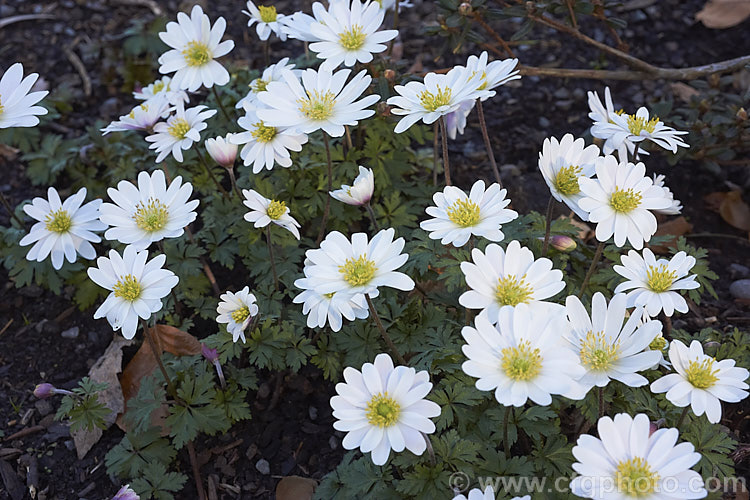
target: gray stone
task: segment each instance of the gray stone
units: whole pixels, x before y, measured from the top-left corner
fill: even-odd
[[[570,93],[568,89],[564,87],[560,87],[553,94],[555,98],[560,99],[567,99],[570,97]]]
[[[540,127],[544,129],[548,128],[550,125],[550,121],[546,118],[544,117],[540,117],[538,121]]]
[[[318,415],[318,409],[314,407],[310,406],[308,410],[309,418],[314,421],[315,420],[317,419]]]
[[[261,459],[256,462],[255,466],[258,471],[263,475],[269,475],[270,473],[270,465],[268,461],[264,459]]]
[[[60,335],[64,338],[70,339],[74,339],[78,338],[80,329],[79,329],[78,325],[63,331]]]
[[[52,405],[46,400],[39,400],[34,403],[34,406],[39,415],[43,417],[51,413],[52,411]]]
[[[329,441],[329,447],[333,450],[337,449],[339,444],[338,441],[335,436],[330,436]]]
[[[750,278],[750,269],[746,266],[737,263],[733,263],[729,265],[729,270],[733,279]]]
[[[34,284],[27,286],[23,287],[17,292],[22,296],[30,298],[37,298],[41,296],[44,290],[40,287]]]
[[[733,297],[740,299],[750,300],[750,279],[742,279],[736,281],[731,284],[729,290]]]

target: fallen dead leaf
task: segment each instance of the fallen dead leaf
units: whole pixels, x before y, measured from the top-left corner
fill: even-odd
[[[316,480],[298,476],[287,476],[280,480],[276,488],[276,500],[310,500],[318,484]]]
[[[671,89],[676,96],[684,102],[689,103],[692,97],[699,95],[699,91],[693,87],[681,82],[677,82],[670,85]]]
[[[665,254],[669,253],[668,247],[674,247],[678,238],[692,231],[693,227],[683,216],[679,217],[659,224],[655,236],[666,236],[671,235],[675,237],[661,245],[648,246],[654,253]]]
[[[708,0],[701,11],[696,14],[696,19],[702,22],[706,27],[714,29],[722,29],[732,27],[737,25],[744,21],[750,14],[750,0]]]
[[[750,231],[750,207],[742,200],[740,191],[731,191],[726,194],[719,208],[719,212],[722,218],[728,223],[734,227],[746,231]]]
[[[571,217],[562,216],[560,219],[567,219],[567,222],[579,229],[578,234],[578,238],[583,241],[587,241],[587,240],[595,235],[595,231],[587,224],[571,216]]]

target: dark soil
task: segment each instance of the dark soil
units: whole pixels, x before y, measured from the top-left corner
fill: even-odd
[[[121,431],[111,428],[83,460],[78,461],[65,425],[53,422],[56,400],[37,401],[30,393],[43,380],[67,389],[75,385],[108,345],[113,335],[106,322],[92,320],[93,311],[78,312],[70,301],[71,289],[58,296],[34,286],[17,290],[4,271],[0,272],[0,429],[4,436],[0,447],[1,499],[34,497],[42,499],[110,498],[121,484],[107,476],[102,457],[123,436]],[[219,498],[272,498],[279,476],[298,475],[319,479],[336,466],[343,454],[328,402],[334,388],[314,369],[304,369],[298,374],[278,378],[268,373],[262,374],[260,391],[250,395],[253,419],[234,428],[230,434],[196,443],[205,484],[216,489]],[[98,119],[111,120],[133,105],[130,96],[119,91],[122,83],[100,68],[111,68],[111,62],[102,60],[103,52],[87,51],[93,41],[115,47],[134,18],[149,22],[155,17],[149,8],[121,1],[87,0],[0,0],[0,19],[17,14],[50,13],[55,19],[19,22],[0,29],[0,69],[20,60],[26,71],[41,73],[52,89],[66,82],[74,89],[73,112],[61,118],[54,131],[75,138]],[[604,91],[604,81],[527,78],[504,88],[484,106],[495,152],[516,211],[543,210],[550,195],[535,166],[543,138],[571,133],[583,136],[589,128],[586,90]],[[684,205],[684,214],[694,226],[691,242],[709,249],[711,268],[721,276],[715,285],[719,300],[708,298],[674,323],[693,332],[707,326],[726,331],[750,326],[750,307],[734,302],[728,290],[732,280],[747,277],[734,263],[750,267],[750,246],[746,237],[704,206],[703,195],[732,186],[750,187],[747,165],[727,166],[717,178],[692,161],[668,168],[663,156],[652,154],[647,163],[650,170],[667,174],[667,183]],[[632,54],[664,67],[694,66],[745,55],[750,45],[750,21],[723,31],[708,30],[693,20],[703,0],[660,0],[644,8],[616,13],[629,22],[622,36]],[[589,68],[590,62],[619,67],[586,44],[538,29],[528,36],[545,40],[539,44],[514,47],[523,64]],[[427,71],[464,61],[466,53],[437,59],[439,45],[418,32],[424,22],[434,22],[435,12],[429,1],[405,13],[402,32],[404,57],[410,64],[419,58]],[[450,145],[457,184],[466,188],[477,178],[492,179],[474,113],[465,135]],[[209,3],[212,20],[221,15],[227,19],[229,36],[238,44],[230,59],[237,65],[262,66],[262,50],[239,12],[245,2],[219,0]],[[608,82],[618,104],[630,110],[672,94],[667,81]],[[30,186],[19,160],[4,161],[0,155],[0,189],[14,205],[43,192]],[[92,95],[84,95],[81,77],[64,53],[69,46],[81,56],[91,81]],[[603,24],[586,19],[581,28],[596,39],[612,43]],[[169,20],[190,7],[174,1],[159,1]],[[309,9],[308,2],[277,2],[279,12]],[[729,415],[733,422],[746,421],[747,405],[733,406]],[[300,48],[296,41],[284,46],[276,41],[271,52],[281,58],[286,50]],[[749,428],[744,422],[737,430],[741,443],[750,443]],[[178,498],[196,498],[191,480]],[[185,452],[179,456],[182,471],[191,476]],[[78,327],[77,338],[63,338],[61,332]],[[497,25],[505,36],[515,31],[512,24]],[[260,473],[259,460],[267,460],[271,474]],[[738,472],[748,473],[748,460],[737,463]],[[7,224],[7,214],[1,210],[0,223]]]

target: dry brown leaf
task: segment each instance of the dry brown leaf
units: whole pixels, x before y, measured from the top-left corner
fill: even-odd
[[[746,231],[750,231],[750,207],[742,200],[740,191],[731,191],[726,194],[719,208],[719,212],[722,218],[728,223],[734,227]]]
[[[693,227],[683,216],[679,217],[659,224],[655,236],[666,236],[671,235],[675,237],[661,245],[648,246],[654,253],[664,254],[669,253],[668,248],[670,246],[674,247],[678,238],[692,231]]]
[[[589,238],[593,237],[595,233],[589,225],[571,216],[572,217],[561,216],[560,219],[567,219],[567,222],[579,229],[578,238],[583,241],[587,241]]]
[[[281,479],[278,484],[276,490],[276,500],[310,500],[318,483],[314,479],[297,476],[288,476]]]
[[[681,82],[677,82],[670,85],[673,92],[678,98],[687,103],[689,103],[692,97],[699,95],[699,91],[693,87]]]
[[[706,27],[714,29],[722,29],[732,27],[737,25],[744,21],[750,14],[750,0],[708,0],[701,11],[696,14],[696,19],[702,22]]]
[[[102,355],[92,367],[89,372],[89,377],[92,381],[107,384],[107,388],[98,394],[98,400],[111,410],[110,415],[105,418],[107,428],[115,422],[117,415],[124,411],[124,402],[123,393],[117,375],[122,369],[122,348],[130,345],[134,342],[120,337],[115,337]],[[81,460],[101,437],[104,430],[98,428],[91,430],[82,429],[72,433],[78,457]]]

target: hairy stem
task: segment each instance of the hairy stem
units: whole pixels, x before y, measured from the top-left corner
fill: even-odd
[[[234,121],[230,116],[224,106],[215,85],[211,87],[211,88],[217,101],[219,107],[226,120],[230,122],[234,122]]]
[[[542,254],[543,257],[546,257],[548,250],[550,235],[552,219],[552,213],[554,205],[554,197],[551,195],[547,206],[546,215],[545,234],[543,243]]]
[[[318,236],[316,240],[316,244],[320,244],[326,232],[326,225],[330,209],[330,193],[332,190],[332,163],[329,140],[328,136],[324,131],[323,135],[327,161],[327,191],[325,194],[325,202],[324,211]]]
[[[370,203],[368,202],[365,206],[365,207],[373,225],[373,227],[375,231],[379,231],[380,227],[378,223],[373,209]]]
[[[441,116],[439,119],[441,140],[442,140],[442,150],[444,169],[445,180],[446,186],[452,185],[450,173],[449,156],[448,152],[447,135],[447,128],[444,116]]]
[[[437,187],[438,171],[439,142],[439,123],[436,121],[433,128],[434,135],[433,148],[433,185]]]
[[[601,257],[603,250],[604,246],[604,242],[599,242],[595,253],[580,289],[578,296],[579,300],[582,297],[592,275]]]
[[[503,424],[503,443],[505,455],[505,459],[509,459],[511,454],[508,429],[512,410],[512,406],[506,406],[504,419]]]
[[[676,427],[679,431],[681,427],[687,415],[687,414],[690,407],[689,405],[684,407],[679,418],[675,427]]]
[[[202,166],[206,172],[220,191],[225,198],[228,199],[228,193],[224,187],[220,183],[211,170],[209,166],[202,153],[198,150],[196,152],[200,162]]]
[[[502,190],[503,185],[501,179],[499,170],[495,159],[486,124],[481,99],[477,99],[477,112],[484,141],[487,152],[496,180]]]
[[[148,325],[147,320],[141,320],[144,331],[144,336],[145,336],[159,368],[166,382],[169,395],[180,404],[181,400],[178,396],[174,385],[169,376],[161,358],[161,349],[157,345],[152,332]]]
[[[407,366],[407,363],[405,359],[399,352],[385,329],[370,297],[369,294],[364,294],[370,311],[380,332],[383,339],[389,347],[392,352],[398,360],[402,365]]]
[[[271,235],[270,224],[266,226],[266,236],[269,254],[272,272],[273,274],[275,291],[279,291],[279,285],[275,262],[275,258],[271,239]]]

